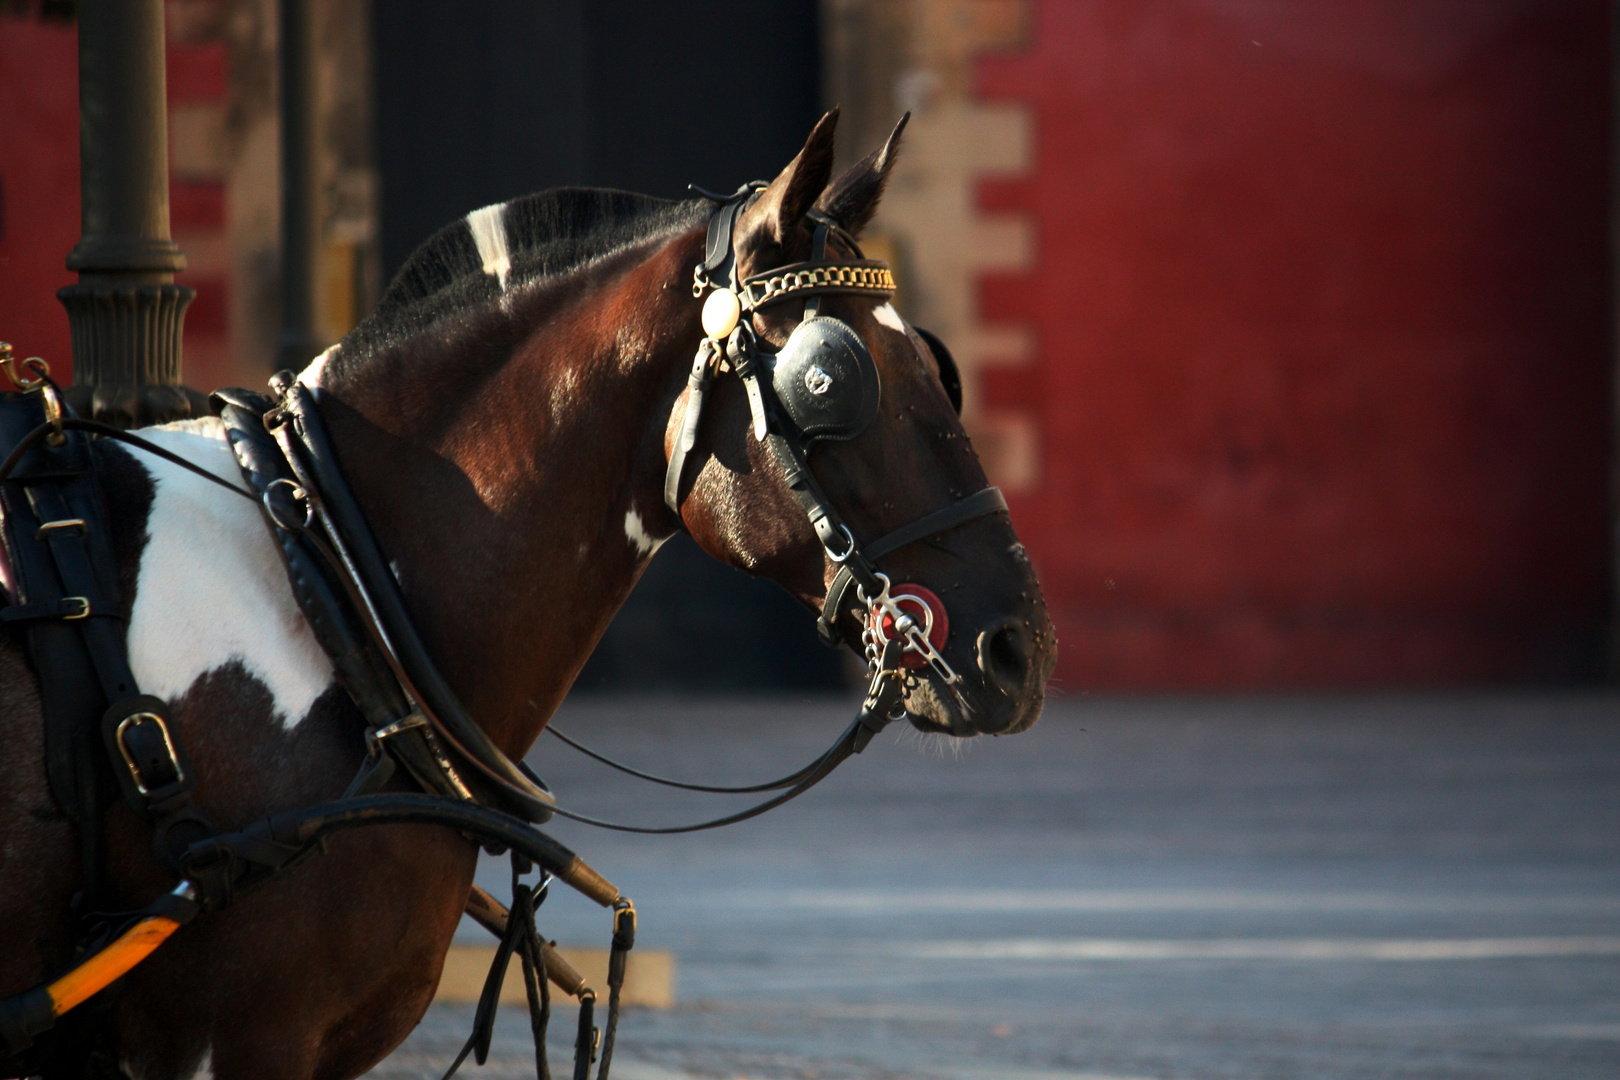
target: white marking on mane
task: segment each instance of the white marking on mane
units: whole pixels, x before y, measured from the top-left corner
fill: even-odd
[[[312,390],[320,387],[323,374],[328,362],[338,352],[340,345],[334,344],[315,357],[297,377],[297,381]]]
[[[649,534],[634,507],[627,509],[625,520],[625,531],[629,541],[641,556],[651,556],[669,537],[654,537]]]
[[[484,272],[496,276],[502,292],[506,290],[507,280],[511,267],[507,236],[503,218],[506,203],[498,203],[470,212],[466,218],[479,254]]]
[[[903,334],[907,331],[905,324],[890,302],[886,302],[874,308],[874,317],[881,324]]]
[[[333,681],[332,667],[295,602],[286,574],[256,506],[185,470],[134,447],[126,447],[151,473],[155,490],[147,527],[149,537],[141,560],[128,633],[130,666],[143,692],[171,700],[183,696],[200,677],[235,661],[267,687],[283,726],[294,728]],[[209,418],[141,430],[140,435],[240,487],[243,480],[219,419]]]

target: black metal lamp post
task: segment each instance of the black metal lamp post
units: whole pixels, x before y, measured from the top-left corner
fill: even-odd
[[[79,272],[79,282],[57,292],[70,318],[75,377],[67,398],[79,413],[127,427],[183,418],[205,404],[201,396],[180,386],[181,334],[184,312],[196,292],[173,281],[173,274],[186,266],[185,257],[170,236],[163,0],[80,0],[79,21],[82,238],[67,260],[68,269]]]

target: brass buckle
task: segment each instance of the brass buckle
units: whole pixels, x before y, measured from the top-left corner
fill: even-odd
[[[422,712],[414,711],[401,719],[380,729],[371,729],[366,732],[368,747],[373,754],[380,752],[381,744],[387,739],[412,729],[427,726],[428,722]]]
[[[167,725],[161,716],[148,712],[138,712],[124,718],[115,729],[115,741],[138,792],[144,798],[152,793],[145,785],[143,776],[128,747],[125,737],[126,731],[133,725],[149,721],[157,724],[167,753],[175,773],[175,780],[164,787],[171,787],[183,783],[186,779]]]
[[[54,385],[47,380],[42,379],[33,389],[41,393],[46,420],[53,430],[46,438],[46,443],[51,446],[60,446],[66,438],[63,428],[63,410],[60,398]]]
[[[60,599],[59,605],[77,604],[77,608],[71,613],[64,613],[59,616],[63,621],[73,621],[86,618],[90,614],[91,608],[90,601],[84,596],[71,596]],[[151,715],[149,714],[136,714],[140,715]],[[170,749],[172,755],[172,743]],[[123,730],[121,725],[119,731]]]
[[[69,528],[76,528],[82,531],[86,530],[86,521],[82,519],[64,519],[42,523],[36,533],[36,539],[44,540],[53,531]]]

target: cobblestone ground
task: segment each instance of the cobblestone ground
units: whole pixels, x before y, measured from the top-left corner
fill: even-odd
[[[1620,1062],[1620,697],[1528,694],[1344,699],[1059,700],[1030,734],[958,746],[887,734],[810,796],[752,823],[685,838],[630,837],[561,824],[554,830],[639,902],[643,945],[678,955],[677,1009],[627,1013],[612,1074],[627,1080],[685,1077],[1099,1080],[1103,1078],[1509,1078],[1614,1080]],[[853,711],[845,702],[696,703],[594,699],[565,706],[563,729],[644,767],[688,778],[740,781],[783,774],[831,742]],[[603,770],[547,737],[529,759],[569,806],[626,820],[692,821],[726,800],[661,792]],[[374,1078],[437,1078],[466,1034],[471,1008],[439,1005]],[[558,894],[541,912],[542,931],[567,943],[605,944],[607,917],[573,896]],[[503,1013],[490,1063],[468,1077],[534,1076],[525,1015]],[[504,868],[491,862],[481,880],[504,896]],[[556,1075],[569,1076],[567,1047],[553,1047]],[[571,1034],[572,1010],[559,1010],[556,1037]]]

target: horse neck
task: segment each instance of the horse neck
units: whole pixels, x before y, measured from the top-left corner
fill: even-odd
[[[657,546],[677,525],[661,501],[665,427],[701,330],[679,271],[691,265],[700,234],[690,234],[647,253],[617,259],[536,293],[519,294],[475,318],[455,342],[416,342],[360,365],[320,395],[321,407],[354,492],[396,572],[420,634],[471,713],[505,752],[521,755],[538,736]]]

